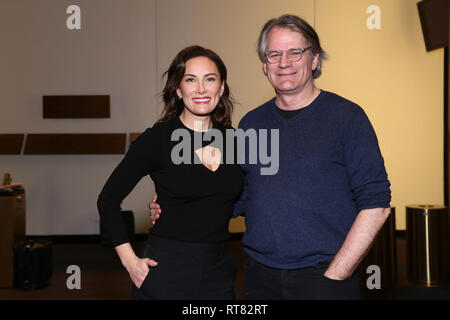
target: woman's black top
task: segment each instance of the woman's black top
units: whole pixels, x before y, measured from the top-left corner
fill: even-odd
[[[229,237],[228,228],[229,220],[232,215],[233,205],[242,192],[243,184],[243,176],[240,168],[236,161],[227,161],[226,152],[226,129],[218,126],[213,127],[221,131],[223,137],[222,162],[216,171],[212,171],[203,165],[194,151],[194,140],[199,141],[198,136],[203,137],[204,133],[194,131],[184,126],[178,116],[168,121],[156,123],[153,127],[148,129],[133,142],[125,156],[108,179],[99,196],[97,204],[106,238],[111,241],[114,247],[129,241],[126,228],[121,215],[121,204],[123,200],[143,177],[149,174],[154,183],[162,213],[154,226],[148,232],[152,234],[169,239],[192,242],[209,242],[224,241]],[[186,149],[180,150],[182,138],[171,141],[172,132],[179,128],[190,137],[190,150]],[[173,149],[175,156],[186,156],[185,151],[189,153],[191,161],[187,163],[175,164],[171,157]],[[218,141],[204,141],[202,146],[209,145],[219,147]]]

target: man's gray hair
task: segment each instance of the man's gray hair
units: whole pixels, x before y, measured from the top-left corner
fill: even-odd
[[[315,30],[303,19],[294,15],[286,14],[276,18],[274,18],[268,21],[263,27],[258,40],[258,54],[260,59],[264,64],[266,61],[265,53],[267,45],[267,35],[274,27],[285,28],[301,33],[304,36],[311,48],[311,55],[319,54],[319,59],[317,67],[313,72],[313,79],[317,78],[321,75],[322,61],[328,57],[325,51],[321,48],[319,38]]]

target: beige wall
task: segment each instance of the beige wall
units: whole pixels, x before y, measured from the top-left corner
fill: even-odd
[[[339,0],[317,0],[316,29],[326,50],[330,56],[329,60],[325,63],[323,76],[316,82],[320,87],[336,92],[360,104],[368,115],[377,133],[391,184],[392,194],[392,205],[396,207],[396,224],[398,229],[405,229],[405,205],[417,203],[444,204],[443,183],[443,49],[427,53],[425,47],[417,11],[416,1],[408,0]],[[375,3],[381,8],[381,30],[369,30],[366,26],[366,20],[371,15],[366,13],[366,8]]]
[[[130,132],[141,131],[152,125],[156,117],[157,100],[155,35],[155,2],[147,0],[122,1],[118,0],[79,0],[75,1],[59,0],[9,0],[0,2],[0,37],[1,41],[0,78],[1,102],[0,133],[53,133]],[[0,156],[0,174],[10,172],[15,180],[25,184],[27,195],[26,233],[33,235],[60,234],[95,234],[99,232],[99,218],[96,206],[96,199],[106,179],[123,156],[116,155],[74,156]],[[42,95],[67,95],[72,94],[106,94],[111,96],[111,119],[78,119],[68,120],[42,119]],[[145,210],[145,200],[153,195],[153,186],[149,178],[142,181],[125,201],[122,207],[136,212],[137,231],[144,232],[149,225]],[[74,2],[81,7],[81,30],[69,31],[66,26],[66,8]]]
[[[423,42],[415,0],[319,0],[274,2],[266,0],[251,1],[163,0],[79,0],[75,2],[62,0],[0,1],[0,34],[2,52],[0,86],[1,94],[0,133],[105,132],[141,131],[155,122],[159,108],[157,94],[161,88],[161,76],[176,53],[185,46],[196,43],[213,49],[224,59],[229,71],[229,84],[238,104],[233,118],[235,126],[244,114],[271,97],[273,92],[263,75],[256,51],[257,36],[264,22],[270,18],[288,12],[302,16],[315,27],[330,58],[325,64],[323,75],[317,82],[319,87],[336,92],[360,104],[367,112],[377,132],[392,184],[393,203],[397,208],[397,229],[405,229],[404,206],[409,203],[443,203],[442,125],[443,85],[443,50],[427,53]],[[0,173],[11,172],[15,180],[25,183],[27,194],[27,234],[37,235],[54,234],[98,234],[98,218],[96,198],[107,177],[120,160],[122,156],[0,156]],[[99,120],[42,120],[41,96],[46,94],[109,94],[111,98],[111,118]],[[149,227],[146,206],[153,193],[153,183],[145,177],[125,201],[122,208],[135,211],[136,231],[143,233]],[[82,29],[75,31],[66,30],[67,6],[74,3],[81,7]],[[381,9],[381,30],[368,31],[366,7],[377,3]],[[241,219],[232,221],[231,231],[244,231]]]

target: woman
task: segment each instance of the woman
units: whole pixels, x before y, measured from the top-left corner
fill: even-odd
[[[225,140],[225,129],[230,128],[233,105],[230,99],[230,92],[226,82],[227,76],[226,68],[219,56],[210,50],[197,46],[191,46],[180,51],[170,65],[163,94],[164,108],[162,117],[153,127],[148,129],[136,139],[122,161],[113,172],[99,195],[98,208],[108,237],[112,242],[123,265],[129,273],[133,284],[132,298],[139,299],[232,299],[236,265],[226,251],[225,241],[228,237],[228,224],[232,214],[233,203],[240,195],[243,183],[241,170],[237,164],[222,163],[227,151],[209,140],[197,146],[192,142],[215,129],[220,131]],[[154,182],[159,204],[165,213],[156,226],[150,229],[143,258],[137,257],[128,240],[120,213],[120,204],[142,177],[149,174]],[[178,133],[173,135],[175,130],[184,134],[189,148],[179,149]]]

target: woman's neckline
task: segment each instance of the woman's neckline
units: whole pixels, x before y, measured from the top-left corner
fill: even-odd
[[[207,129],[206,131],[202,131],[196,130],[190,128],[181,120],[180,116],[176,116],[177,120],[181,126],[188,130],[192,132],[204,134],[205,133],[216,127],[213,123],[211,128]]]

